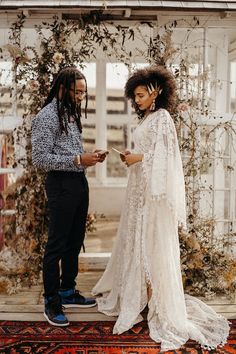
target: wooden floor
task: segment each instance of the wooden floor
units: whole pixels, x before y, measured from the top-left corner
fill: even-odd
[[[23,289],[20,293],[11,295],[0,295],[0,320],[35,321],[43,321],[45,320],[42,314],[43,310],[43,288],[41,283],[40,285],[34,286],[30,289]],[[113,320],[114,318],[105,316],[97,311],[97,306],[89,309],[80,309],[76,308],[72,309],[67,309],[66,312],[70,321],[82,321],[105,320]],[[217,312],[225,316],[229,319],[236,318],[236,306],[235,301],[221,298],[219,298],[209,301],[204,301],[210,305]],[[86,272],[80,272],[77,283],[80,290],[84,295],[89,296],[92,288],[96,283],[102,273],[101,271],[90,271]]]
[[[43,287],[41,283],[40,285],[34,286],[30,289],[25,289],[17,294],[7,295],[0,294],[0,320],[34,321],[44,321],[45,319],[43,316]],[[104,320],[112,320],[113,318],[108,317],[102,314],[97,312],[97,307],[86,309],[67,309],[66,312],[70,321],[81,321]],[[101,275],[101,272],[95,271],[81,272],[78,278],[78,287],[83,295],[91,296],[90,292],[92,287],[97,281]]]
[[[117,228],[118,220],[115,218],[108,220],[99,220],[97,223],[97,229],[95,233],[87,235],[85,244],[87,252],[80,255],[80,270],[77,281],[78,289],[86,296],[91,296],[90,291],[99,279],[108,260],[111,251]],[[28,289],[23,289],[19,293],[10,295],[0,294],[0,320],[35,321],[44,321],[43,312],[43,287],[41,283]],[[67,309],[66,313],[70,321],[82,321],[105,320],[115,320],[115,318],[109,317],[97,312],[97,307],[86,309]],[[219,298],[209,301],[203,300],[207,303],[217,312],[225,316],[229,319],[236,319],[236,297],[233,299]]]

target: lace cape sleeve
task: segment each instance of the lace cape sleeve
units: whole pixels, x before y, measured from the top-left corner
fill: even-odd
[[[178,221],[182,226],[186,227],[185,191],[184,179],[182,163],[175,126],[170,114],[164,109],[159,109],[153,116],[149,123],[149,128],[148,126],[151,142],[151,147],[149,151],[144,154],[143,163],[143,168],[152,197],[158,200],[166,199],[170,207],[174,213]]]

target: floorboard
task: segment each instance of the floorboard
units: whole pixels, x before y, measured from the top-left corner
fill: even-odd
[[[104,268],[107,263],[112,248],[118,224],[118,218],[111,218],[110,220],[98,219],[96,226],[96,232],[87,234],[85,243],[86,253],[82,253],[80,257],[80,271],[77,279],[78,289],[86,296],[91,296],[91,290],[101,276]],[[5,294],[0,294],[0,320],[33,321],[44,321],[43,312],[43,285],[40,283],[28,289],[26,287],[16,294],[7,295]],[[87,309],[75,308],[65,310],[70,321],[99,321],[114,320],[114,318],[103,315],[97,311],[97,307]],[[218,297],[210,300],[203,299],[207,303],[219,313],[230,319],[236,318],[236,298],[229,299],[224,297]]]

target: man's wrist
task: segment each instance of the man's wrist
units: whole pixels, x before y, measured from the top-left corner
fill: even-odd
[[[75,167],[80,167],[81,165],[81,155],[76,155],[74,159],[74,164],[77,166]]]

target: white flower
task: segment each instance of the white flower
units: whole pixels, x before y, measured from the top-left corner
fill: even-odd
[[[56,64],[60,64],[64,58],[63,54],[59,52],[56,52],[53,56],[52,60],[53,58],[53,60]]]

